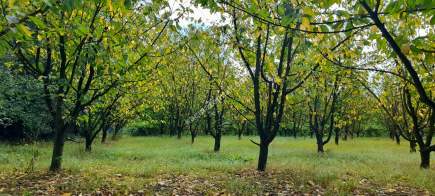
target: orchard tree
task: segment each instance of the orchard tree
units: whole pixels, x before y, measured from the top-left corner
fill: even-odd
[[[20,63],[10,63],[10,68],[20,70],[41,80],[43,84],[45,101],[52,118],[55,134],[52,159],[50,170],[55,171],[61,169],[61,164],[66,132],[75,129],[77,119],[81,112],[114,88],[123,82],[123,76],[132,71],[141,71],[136,68],[143,63],[144,58],[148,56],[163,30],[168,25],[169,20],[162,17],[157,17],[157,12],[165,4],[148,4],[139,6],[136,11],[133,11],[131,1],[113,3],[109,1],[46,1],[37,5],[32,1],[23,1],[19,4],[12,4],[8,14],[13,16],[17,10],[27,7],[39,6],[44,10],[27,17],[28,20],[13,20],[13,25],[9,24],[9,29],[13,26],[20,31],[7,31],[2,37],[2,45],[8,45],[8,51],[3,51],[15,57]],[[137,28],[138,24],[148,24],[147,27]],[[142,10],[147,10],[148,15],[141,15]],[[144,37],[145,32],[150,36]]]

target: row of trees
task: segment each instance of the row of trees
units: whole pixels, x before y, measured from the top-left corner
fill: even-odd
[[[41,86],[38,96],[43,98],[50,118],[46,119],[54,132],[54,142],[52,159],[50,170],[55,171],[61,168],[63,149],[67,133],[78,133],[86,139],[86,150],[90,151],[92,142],[100,132],[103,132],[103,141],[109,128],[120,128],[131,119],[136,118],[144,102],[143,93],[136,93],[147,89],[144,84],[148,84],[157,63],[153,56],[164,55],[167,43],[160,43],[166,37],[165,30],[175,22],[173,16],[168,12],[159,12],[169,5],[165,2],[144,4],[137,4],[131,1],[67,1],[1,1],[2,16],[1,23],[1,45],[2,67],[19,74],[34,78]]]
[[[435,89],[433,75],[434,51],[431,45],[434,41],[433,26],[434,20],[433,13],[434,3],[430,1],[383,1],[379,0],[373,1],[362,0],[348,1],[333,0],[323,1],[292,1],[288,2],[256,1],[197,1],[215,11],[232,16],[233,40],[241,63],[245,68],[251,81],[253,104],[254,108],[250,109],[255,116],[255,123],[260,137],[258,169],[263,171],[266,166],[268,147],[275,137],[281,123],[287,97],[293,97],[296,91],[311,78],[315,79],[315,86],[306,90],[310,98],[310,127],[316,136],[319,152],[323,151],[323,146],[330,138],[323,140],[326,125],[329,121],[329,137],[334,129],[336,108],[343,86],[337,84],[344,80],[350,80],[353,84],[360,83],[384,107],[384,101],[378,97],[379,92],[372,90],[373,84],[376,80],[372,75],[367,75],[367,71],[393,75],[398,87],[403,89],[402,97],[403,111],[396,111],[403,116],[402,120],[408,129],[400,126],[388,108],[382,107],[389,117],[388,121],[393,124],[395,129],[402,137],[420,146],[421,168],[429,168],[430,160],[430,152],[435,151],[435,145],[431,144],[434,131],[435,105],[432,95]],[[342,74],[335,70],[328,73],[329,65],[355,71]],[[322,82],[327,76],[315,77],[317,70],[332,76],[329,82]],[[377,88],[380,92],[390,90]],[[298,65],[302,65],[303,70],[298,70]]]
[[[73,0],[53,1],[9,1],[1,0],[0,36],[1,70],[11,85],[1,85],[5,89],[12,89],[1,98],[0,123],[7,125],[7,119],[25,119],[22,114],[29,104],[36,117],[54,132],[53,156],[50,171],[60,170],[66,135],[75,134],[84,137],[86,150],[91,151],[93,142],[101,135],[103,143],[109,131],[117,132],[130,123],[139,119],[162,133],[166,130],[180,138],[184,132],[190,132],[192,144],[198,134],[207,134],[214,139],[214,151],[220,151],[222,134],[230,128],[240,135],[255,128],[260,140],[250,140],[259,147],[258,171],[266,170],[269,146],[277,135],[297,134],[307,130],[315,140],[318,152],[323,153],[325,145],[333,139],[337,145],[340,138],[384,125],[398,142],[402,138],[408,140],[412,151],[419,150],[422,168],[429,168],[431,152],[435,150],[432,140],[435,131],[434,76],[434,3],[430,1],[397,0],[385,1],[362,0],[344,1],[337,0],[315,1],[224,1],[200,0],[195,2],[222,16],[222,21],[212,25],[191,19],[191,25],[181,25],[180,20],[187,20],[191,10],[182,6],[175,11],[167,1],[115,1],[107,0],[77,1]],[[32,98],[25,108],[15,107],[13,111],[4,109],[16,102],[26,101]],[[20,88],[30,85],[35,89]]]

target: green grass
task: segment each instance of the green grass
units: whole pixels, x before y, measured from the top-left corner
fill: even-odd
[[[252,186],[250,181],[233,179],[225,181],[225,177],[244,170],[255,169],[258,155],[258,148],[245,137],[242,141],[230,136],[223,137],[220,154],[212,152],[213,142],[211,137],[202,136],[197,138],[196,142],[191,146],[189,136],[179,140],[175,138],[163,137],[126,137],[106,145],[94,144],[92,153],[84,153],[84,144],[66,143],[62,167],[71,173],[76,173],[91,179],[92,184],[87,184],[88,188],[94,186],[100,186],[105,183],[105,177],[119,174],[130,177],[121,185],[137,188],[161,175],[168,174],[181,174],[207,178],[218,175],[224,175],[222,185],[228,190],[246,193],[255,192],[258,187]],[[408,143],[397,145],[391,140],[384,138],[356,138],[352,140],[342,141],[338,147],[332,143],[325,145],[326,151],[322,156],[317,153],[314,139],[297,139],[278,137],[271,145],[269,150],[268,171],[273,171],[291,176],[296,185],[302,185],[309,181],[313,181],[330,191],[349,192],[358,187],[361,180],[366,179],[376,186],[383,187],[388,187],[398,184],[428,190],[435,193],[435,160],[433,155],[431,161],[431,169],[422,171],[419,167],[419,155],[415,153],[409,153]],[[37,171],[46,171],[49,165],[51,152],[51,143],[39,143],[35,145],[23,145],[19,146],[4,144],[0,144],[0,173],[5,175],[9,172],[22,171],[29,167],[32,155],[37,150],[37,157],[34,165]]]

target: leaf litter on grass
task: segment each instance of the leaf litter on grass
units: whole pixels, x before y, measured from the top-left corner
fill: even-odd
[[[63,171],[58,173],[54,173],[39,171],[31,173],[15,172],[0,176],[0,194],[23,195],[134,195],[333,195],[340,194],[339,190],[307,178],[303,178],[293,171],[271,169],[266,172],[259,172],[253,169],[244,169],[239,171],[207,173],[207,175],[190,173],[183,174],[165,173],[154,176],[145,181],[140,177],[116,173],[100,178],[103,180],[96,180],[92,176],[81,174],[75,174],[70,171]],[[351,192],[354,195],[433,195],[428,191],[399,184],[383,185],[383,187],[373,182],[366,178],[362,178],[353,189]]]

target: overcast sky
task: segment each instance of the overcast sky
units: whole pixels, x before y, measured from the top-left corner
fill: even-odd
[[[192,9],[193,13],[189,14],[188,17],[191,17],[196,20],[200,19],[206,26],[210,26],[214,24],[219,23],[221,20],[221,14],[219,13],[211,13],[209,9],[201,8],[203,7],[196,7],[192,4],[190,0],[168,0],[170,6],[172,10],[180,9],[182,7],[181,6]],[[182,26],[186,26],[192,22],[187,19],[185,17],[180,20],[180,25]]]

